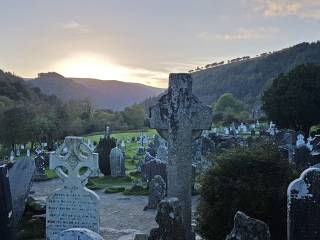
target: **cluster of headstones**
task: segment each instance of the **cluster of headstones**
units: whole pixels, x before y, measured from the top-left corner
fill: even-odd
[[[298,133],[291,131],[284,131],[280,136],[280,143],[281,147],[288,158],[288,159],[294,163],[298,170],[303,170],[307,168],[316,164],[320,163],[320,134],[313,137],[309,136],[306,141],[303,133]]]
[[[253,135],[267,134],[271,136],[275,136],[279,131],[276,126],[272,121],[269,124],[268,128],[264,127],[257,119],[256,123],[248,125],[248,124],[241,123],[236,127],[236,123],[232,123],[232,125],[228,127],[218,128],[213,128],[210,132],[217,134],[220,134],[228,136],[230,135],[234,136],[249,135],[255,136]]]
[[[144,157],[143,161],[138,168],[141,170],[142,177],[144,182],[148,184],[149,192],[149,199],[148,203],[145,207],[145,209],[156,209],[158,204],[161,200],[165,198],[166,192],[167,175],[168,151],[167,142],[158,135],[154,135],[152,141],[148,141],[148,145]]]
[[[9,160],[12,161],[17,157],[20,157],[22,155],[21,152],[22,150],[26,150],[26,155],[28,157],[32,156],[31,155],[30,149],[26,148],[28,149],[25,148],[27,147],[23,144],[19,145],[16,145],[16,149],[14,152],[13,149],[10,153]]]

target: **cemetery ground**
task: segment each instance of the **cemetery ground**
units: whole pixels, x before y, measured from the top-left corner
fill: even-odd
[[[137,232],[148,233],[153,228],[157,226],[155,219],[156,210],[152,209],[146,211],[142,211],[148,202],[148,191],[145,186],[142,188],[137,186],[141,180],[140,174],[137,174],[137,164],[143,156],[136,156],[139,145],[136,141],[131,142],[132,137],[136,138],[141,134],[141,130],[136,132],[123,132],[110,135],[118,140],[125,140],[126,144],[125,151],[125,159],[126,173],[127,177],[121,178],[113,178],[110,176],[103,176],[92,178],[87,182],[87,187],[97,193],[101,199],[99,207],[100,217],[101,235],[106,239],[125,239],[133,234]],[[38,210],[32,209],[33,213],[28,214],[29,207],[26,212],[20,229],[24,229],[18,235],[19,239],[44,239],[45,231],[45,221],[43,212],[39,211],[39,213],[36,217],[32,214]],[[31,197],[37,200],[44,201],[49,194],[61,186],[62,181],[59,179],[54,171],[46,169],[46,180],[34,182],[31,191]],[[95,135],[84,136],[85,140],[89,139],[93,142],[98,142],[100,138],[104,136],[103,134],[93,134]],[[149,130],[142,133],[150,138],[155,134],[155,130]],[[192,198],[194,202],[193,206],[196,206],[197,197]]]

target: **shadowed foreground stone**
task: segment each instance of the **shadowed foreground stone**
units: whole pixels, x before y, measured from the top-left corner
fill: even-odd
[[[149,184],[149,195],[148,204],[145,206],[144,210],[151,209],[156,209],[159,202],[165,198],[166,190],[166,185],[162,177],[158,175],[156,175],[151,181]]]
[[[289,185],[288,190],[288,220],[287,218],[288,226],[288,240],[311,240],[320,239],[320,232],[319,228],[320,220],[320,175],[320,165],[318,164],[311,167],[304,171],[299,178],[295,180]]]
[[[61,232],[58,234],[54,236],[53,240],[104,240],[104,238],[98,234],[88,229],[82,228],[73,228]]]
[[[234,221],[234,227],[232,231],[226,238],[226,240],[270,240],[270,234],[268,225],[261,221],[256,219],[251,218],[239,211],[235,214]]]
[[[160,201],[158,207],[156,218],[156,222],[158,223],[159,227],[151,230],[148,240],[185,240],[185,231],[182,218],[182,211],[181,206],[177,198],[171,198]]]

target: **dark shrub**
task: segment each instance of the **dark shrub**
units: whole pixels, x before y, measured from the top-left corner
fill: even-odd
[[[196,213],[197,225],[197,230],[204,238],[212,240],[223,240],[233,227],[233,217],[238,210],[242,211],[254,218],[260,219],[268,224],[270,228],[272,239],[286,239],[286,205],[287,201],[286,194],[288,185],[293,178],[293,172],[288,160],[283,157],[275,144],[268,142],[260,143],[249,149],[245,148],[239,148],[233,149],[217,157],[216,164],[207,171],[200,179],[201,186],[200,193],[201,195],[199,205]]]

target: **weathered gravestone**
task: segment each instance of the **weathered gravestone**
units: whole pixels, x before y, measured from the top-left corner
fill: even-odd
[[[232,231],[226,238],[226,240],[269,240],[271,239],[268,225],[261,221],[256,219],[251,218],[239,211],[235,214],[234,221],[234,227]]]
[[[4,229],[10,227],[11,230],[15,229],[21,219],[24,212],[27,198],[32,185],[32,178],[34,174],[35,168],[34,162],[31,158],[25,157],[8,165],[2,165],[0,168],[0,210],[1,214],[0,219],[0,223],[2,230],[0,231],[1,235],[5,239],[6,234]]]
[[[70,228],[72,229],[65,230],[54,236],[53,240],[104,240],[104,238],[95,232],[92,231],[88,229],[82,228]]]
[[[10,189],[12,201],[13,211],[13,225],[16,226],[19,222],[24,212],[25,208],[26,201],[32,185],[32,180],[35,170],[35,164],[32,158],[25,157],[14,162],[13,166],[9,169],[9,173]]]
[[[149,183],[156,175],[160,175],[164,180],[166,183],[167,181],[167,164],[157,159],[152,159],[141,166],[141,172],[144,180]]]
[[[63,179],[63,186],[52,193],[48,197],[46,207],[46,229],[47,239],[49,240],[53,239],[54,235],[71,228],[86,228],[95,232],[99,232],[99,215],[98,206],[99,198],[95,193],[84,186],[89,176],[92,169],[98,169],[98,164],[89,146],[84,143],[82,137],[66,137],[64,143],[56,151],[50,153],[50,169],[55,169],[55,170],[59,177]],[[86,168],[86,172],[82,175],[78,175],[81,168]],[[67,170],[67,174],[62,170],[63,168]]]
[[[144,163],[148,162],[154,159],[154,157],[148,152],[147,151],[144,157]]]
[[[182,213],[182,209],[178,199],[176,198],[163,199],[159,204],[156,217],[156,222],[158,223],[159,227],[151,230],[148,240],[185,240],[185,228]]]
[[[148,145],[148,149],[147,147],[146,153],[148,153],[153,157],[157,156],[156,155],[156,150],[154,146],[154,143],[152,142],[151,141]]]
[[[124,177],[126,176],[125,171],[125,160],[121,149],[117,146],[118,147],[113,148],[110,153],[110,158],[111,176],[114,177]]]
[[[144,210],[149,209],[156,209],[159,202],[165,198],[166,190],[166,184],[161,176],[157,175],[149,182],[149,200],[147,206],[145,206]]]
[[[288,240],[311,240],[320,239],[320,171],[319,164],[304,171],[301,175],[299,179],[297,179],[290,184],[288,188]]]
[[[297,135],[296,147],[298,148],[302,147],[306,145],[304,138],[304,135],[300,133],[300,134]]]
[[[302,171],[313,165],[314,165],[312,161],[313,161],[312,156],[309,149],[306,145],[302,146],[301,146],[295,150],[293,161],[295,163],[296,167],[299,171]]]
[[[0,166],[0,233],[1,239],[5,240],[9,240],[14,239],[13,228],[12,202],[11,197],[9,179],[9,175],[7,165],[6,166],[5,164]]]
[[[170,74],[169,79],[169,84],[168,93],[160,98],[158,104],[150,108],[150,127],[156,129],[160,135],[168,141],[168,166],[167,170],[168,174],[168,197],[177,197],[181,203],[184,223],[186,231],[186,240],[193,239],[191,224],[191,195],[192,173],[192,141],[200,136],[203,130],[211,128],[212,118],[212,111],[210,107],[201,105],[199,100],[192,93],[192,78],[190,74],[179,73],[181,74]]]
[[[41,180],[46,178],[45,169],[45,160],[43,155],[37,155],[34,160],[35,162],[36,169],[35,172],[34,176],[34,180]]]
[[[161,142],[156,154],[156,158],[164,162],[168,162],[168,147],[166,145],[165,141],[161,141]]]

